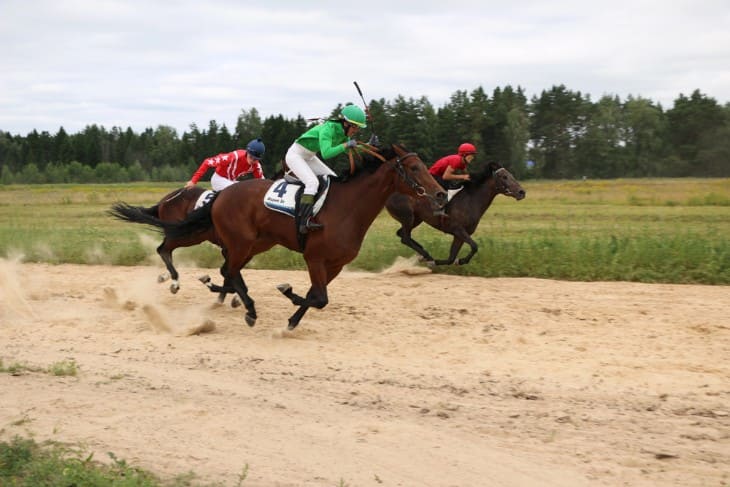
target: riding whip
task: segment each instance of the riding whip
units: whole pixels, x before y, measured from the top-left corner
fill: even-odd
[[[354,85],[356,88],[362,100],[367,116],[367,117],[370,121],[371,125],[371,130],[374,135],[375,133],[373,119],[369,111],[368,105],[366,102],[361,89],[360,88],[357,82],[358,81],[353,81]]]

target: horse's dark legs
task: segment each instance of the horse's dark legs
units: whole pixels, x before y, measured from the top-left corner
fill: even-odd
[[[476,243],[469,235],[464,235],[466,236],[461,237],[470,247],[470,251],[467,256],[459,259],[455,262],[459,265],[466,265],[478,251],[478,247]]]
[[[292,330],[296,328],[304,315],[310,307],[314,307],[320,309],[324,308],[328,303],[326,287],[319,293],[315,291],[314,287],[310,288],[305,299],[293,292],[292,287],[288,284],[282,284],[276,287],[295,305],[299,307],[295,313],[288,319],[288,330]]]
[[[404,224],[396,233],[399,238],[400,238],[402,243],[410,248],[414,250],[421,255],[422,259],[428,262],[433,262],[434,259],[425,248],[421,246],[422,245],[412,238],[411,233],[413,227],[407,228]]]
[[[158,282],[162,283],[168,279],[172,279],[172,283],[170,285],[170,291],[174,294],[178,292],[180,287],[179,284],[179,275],[173,264],[172,257],[172,249],[167,248],[167,240],[166,237],[156,249],[158,254],[167,268],[168,275],[162,274],[158,277]]]
[[[247,310],[245,317],[245,321],[250,327],[254,326],[257,318],[257,314],[255,308],[254,301],[248,294],[248,289],[239,270],[231,279],[231,284],[243,302]]]
[[[449,264],[463,265],[467,264],[476,253],[478,249],[477,245],[465,230],[461,229],[454,232],[454,238],[451,245],[449,258],[445,260],[437,260],[433,263],[437,265],[451,265]],[[457,257],[460,250],[465,242],[469,244],[470,248],[470,253],[465,257],[458,260]]]
[[[224,302],[226,294],[229,293],[235,294],[235,292],[230,290],[226,289],[232,286],[231,281],[228,276],[226,271],[227,263],[227,253],[224,247],[221,251],[224,258],[224,262],[221,267],[219,271],[223,278],[223,289],[220,290],[218,298],[218,302],[222,304]],[[231,305],[234,309],[238,307],[242,304],[240,299],[236,294],[231,301]],[[244,267],[248,263],[249,259],[244,263]]]
[[[289,318],[288,325],[288,329],[292,330],[296,328],[304,315],[311,306],[320,309],[324,308],[328,303],[327,284],[338,275],[343,266],[338,264],[326,268],[323,264],[313,265],[308,263],[310,278],[312,284],[305,299],[294,293],[290,284],[282,284],[276,287],[294,304],[299,307],[295,313]]]

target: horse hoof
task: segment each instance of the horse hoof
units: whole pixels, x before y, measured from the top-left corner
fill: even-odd
[[[283,283],[285,284],[280,284],[276,286],[279,291],[283,294],[285,295],[290,292],[292,291],[292,286],[287,283]]]
[[[179,290],[180,288],[179,284],[175,283],[174,283],[170,285],[170,291],[172,294],[176,294]]]
[[[210,275],[205,275],[198,278],[200,282],[201,282],[204,284],[208,284],[211,280],[212,279],[208,276]]]
[[[294,323],[290,322],[289,323],[287,327],[288,331],[293,331],[298,325],[298,323]]]
[[[256,318],[248,314],[245,315],[245,320],[246,324],[250,327],[252,327],[254,326],[256,322]]]
[[[159,274],[157,280],[158,283],[162,283],[169,279],[169,275],[163,274]]]
[[[242,303],[241,302],[238,296],[235,296],[231,301],[231,306],[232,308],[236,308],[240,307]]]

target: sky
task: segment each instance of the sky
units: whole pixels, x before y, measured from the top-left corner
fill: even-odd
[[[456,91],[483,88],[489,95],[497,87],[522,87],[529,98],[558,85],[589,95],[594,102],[604,95],[645,97],[670,110],[679,94],[689,95],[696,89],[723,104],[730,102],[730,1],[726,0],[573,0],[383,1],[251,0],[0,0],[0,130],[19,135],[37,131],[78,133],[91,124],[141,131],[163,125],[175,128],[180,136],[194,124],[205,130],[212,119],[234,131],[240,111],[256,108],[262,118],[281,114],[287,118],[327,116],[338,103],[362,103],[352,81],[358,81],[366,99],[427,98],[438,110]]]

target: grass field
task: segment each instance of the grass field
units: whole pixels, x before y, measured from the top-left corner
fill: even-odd
[[[676,283],[730,284],[730,179],[635,179],[630,180],[528,181],[523,184],[528,196],[521,202],[502,196],[497,197],[473,236],[481,249],[469,265],[437,268],[436,272],[490,277],[499,276],[551,278],[573,280],[617,280]],[[162,238],[153,230],[112,219],[105,213],[112,203],[119,201],[148,206],[179,185],[172,183],[136,183],[117,185],[19,185],[0,186],[0,256],[34,261],[126,265],[160,263],[154,251]],[[413,252],[401,244],[395,234],[398,224],[383,211],[369,231],[359,256],[350,264],[351,268],[376,271],[391,265],[398,256],[412,256]],[[305,268],[300,254],[278,247],[255,258],[249,266],[256,268]],[[217,268],[221,262],[219,250],[210,244],[175,251],[176,262]],[[415,230],[414,237],[437,258],[446,258],[452,238],[424,225]]]

